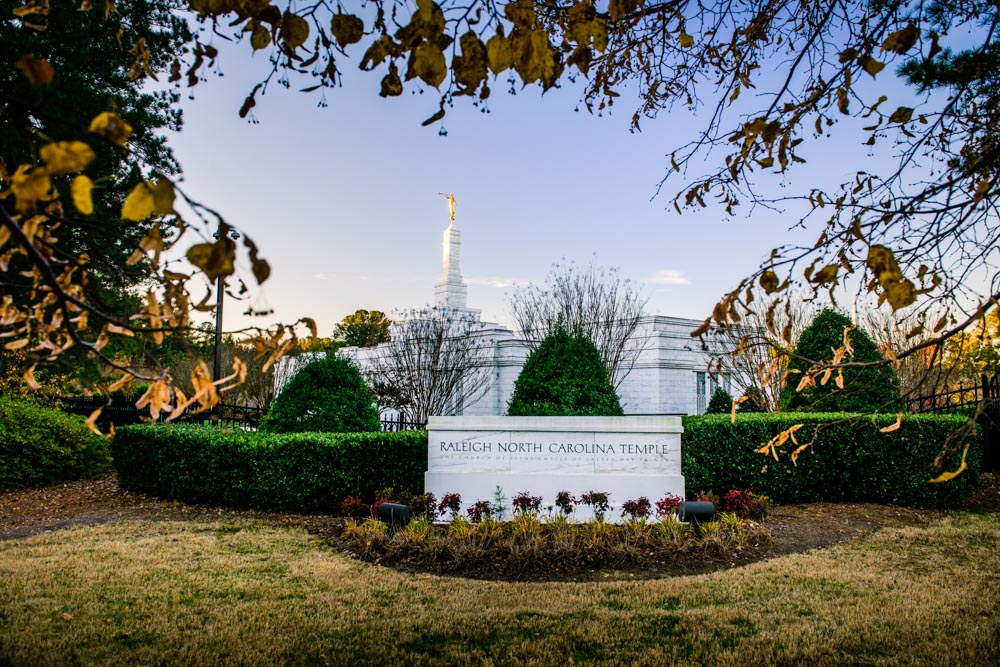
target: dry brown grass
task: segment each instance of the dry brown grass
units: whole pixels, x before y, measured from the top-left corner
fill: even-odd
[[[563,665],[571,662],[650,665],[679,664],[997,664],[1000,660],[1000,515],[957,514],[925,527],[887,530],[865,540],[713,574],[694,577],[600,583],[504,583],[408,574],[356,562],[321,545],[301,530],[269,527],[247,521],[208,524],[137,522],[86,527],[0,543],[0,664],[240,664],[447,665],[466,664]]]

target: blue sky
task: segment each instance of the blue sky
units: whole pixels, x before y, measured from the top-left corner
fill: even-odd
[[[194,89],[195,99],[184,101],[185,128],[170,140],[185,170],[184,191],[221,212],[232,224],[256,240],[274,273],[249,303],[275,309],[273,317],[251,321],[239,314],[246,306],[227,303],[225,329],[312,316],[326,336],[338,321],[358,308],[392,311],[431,303],[441,260],[441,232],[447,225],[447,204],[437,193],[453,192],[457,200],[457,224],[462,233],[462,269],[469,286],[469,306],[482,309],[484,319],[508,323],[506,298],[515,282],[542,281],[553,262],[566,258],[583,265],[594,259],[645,286],[650,312],[699,319],[707,316],[717,298],[755,268],[777,242],[813,239],[819,232],[789,232],[795,212],[743,211],[729,219],[719,207],[677,215],[672,208],[669,183],[660,197],[653,198],[671,151],[702,127],[698,118],[681,111],[643,122],[641,134],[627,131],[633,108],[625,94],[615,114],[602,117],[575,110],[580,90],[571,86],[542,95],[533,87],[508,96],[504,82],[496,81],[488,115],[463,100],[449,110],[441,137],[438,126],[419,126],[437,108],[434,90],[387,100],[377,96],[381,73],[348,72],[346,86],[326,94],[324,109],[317,94],[303,94],[273,85],[254,110],[255,124],[238,118],[237,110],[267,61],[249,59],[244,51],[223,50],[222,79],[214,76]],[[772,193],[849,179],[866,155],[857,134],[846,141],[822,141],[803,152],[810,162],[785,179],[769,178]]]

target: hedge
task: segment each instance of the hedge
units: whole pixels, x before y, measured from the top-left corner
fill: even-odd
[[[92,432],[86,425],[83,418],[14,398],[0,396],[0,491],[45,485],[97,476],[110,470],[110,458],[106,440]]]
[[[280,509],[304,512],[335,512],[347,495],[372,499],[377,491],[389,487],[414,493],[422,491],[427,458],[427,435],[425,431],[390,433],[310,433],[274,434],[234,431],[207,425],[131,425],[119,428],[110,446],[120,488],[187,502],[262,509]]]
[[[953,415],[918,415],[905,417],[897,430],[882,434],[879,429],[894,424],[895,416],[866,416],[838,413],[742,414],[733,425],[728,415],[691,416],[683,418],[682,465],[686,489],[693,494],[703,490],[721,493],[731,489],[747,489],[766,494],[778,502],[849,501],[935,507],[962,505],[977,483],[981,450],[974,430],[964,435],[975,440],[966,455],[969,470],[948,482],[931,484],[928,480],[940,473],[931,466],[947,439],[969,423],[967,418]],[[805,425],[794,434],[800,444],[812,442],[793,465],[790,454],[797,446],[790,441],[778,449],[778,460],[756,452],[759,448],[785,429],[800,423]],[[965,441],[944,459],[942,470],[955,470],[959,465]]]

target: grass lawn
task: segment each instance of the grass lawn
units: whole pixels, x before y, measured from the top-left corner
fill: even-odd
[[[859,541],[708,575],[605,583],[504,583],[408,574],[356,562],[324,546],[301,529],[272,527],[247,521],[207,523],[139,521],[79,528],[0,542],[0,664],[172,664],[219,665],[326,664],[350,665],[569,664],[873,664],[1000,665],[1000,514],[959,514],[944,517],[925,527],[889,529]]]

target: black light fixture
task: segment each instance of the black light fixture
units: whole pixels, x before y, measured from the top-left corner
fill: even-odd
[[[693,523],[696,535],[700,536],[701,532],[701,524],[714,521],[716,517],[716,508],[712,502],[698,501],[685,501],[680,503],[678,510],[678,520],[685,523]]]
[[[387,524],[390,534],[398,528],[407,526],[410,521],[411,516],[410,509],[407,505],[383,502],[379,506],[377,512],[379,520]]]
[[[216,308],[216,321],[215,326],[214,351],[213,382],[218,382],[221,376],[222,355],[221,338],[223,324],[223,305],[225,290],[225,281],[223,276],[219,275],[216,280],[217,301]],[[228,234],[231,239],[235,240],[240,238],[240,234],[235,230],[230,228]],[[220,220],[219,229],[213,235],[214,239],[219,239],[224,225]]]

